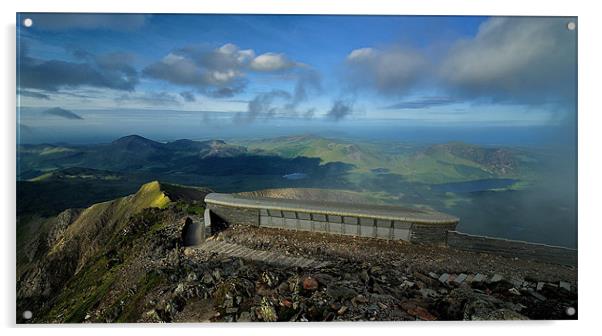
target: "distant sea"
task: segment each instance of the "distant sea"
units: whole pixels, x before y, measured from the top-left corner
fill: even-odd
[[[307,134],[337,138],[420,143],[430,144],[457,141],[481,145],[536,146],[553,142],[571,146],[575,143],[574,131],[567,132],[568,127],[466,124],[426,124],[413,121],[371,119],[342,121],[336,122],[317,119],[312,120],[285,118],[259,119],[249,123],[237,123],[232,121],[229,113],[217,112],[163,111],[128,110],[102,111],[76,111],[82,120],[53,119],[43,114],[40,109],[22,108],[18,120],[18,143],[24,144],[49,143],[88,144],[109,142],[126,135],[137,134],[158,141],[171,141],[179,139],[192,139],[196,140],[219,139],[263,138]]]

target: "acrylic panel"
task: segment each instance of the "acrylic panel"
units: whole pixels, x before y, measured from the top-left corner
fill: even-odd
[[[84,323],[395,321],[577,319],[577,17],[162,14],[17,13],[17,264],[16,295],[17,323]]]

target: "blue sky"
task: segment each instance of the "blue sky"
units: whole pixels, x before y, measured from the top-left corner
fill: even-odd
[[[353,120],[401,120],[419,125],[447,124],[464,125],[539,126],[563,124],[576,116],[576,32],[565,27],[573,18],[483,17],[325,16],[249,15],[116,15],[74,14],[19,14],[17,22],[32,17],[33,27],[18,26],[18,92],[21,124],[32,129],[55,125],[74,127],[94,125],[99,129],[120,120],[121,110],[157,111],[156,127],[160,127],[162,118],[170,118],[170,111],[189,112],[196,120],[206,121],[220,112],[231,123],[250,124],[282,117],[338,123]],[[81,118],[45,111],[59,107]]]

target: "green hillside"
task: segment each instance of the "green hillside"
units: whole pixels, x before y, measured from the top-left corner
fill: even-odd
[[[357,171],[363,172],[367,172],[371,169],[377,168],[387,164],[388,157],[382,152],[378,146],[368,143],[360,143],[362,144],[334,140],[312,136],[297,136],[255,141],[247,143],[249,149],[274,154],[288,158],[292,158],[302,156],[320,158],[323,163],[334,162],[341,162],[355,165]]]
[[[320,158],[322,163],[337,162],[352,164],[354,168],[352,172],[358,174],[380,174],[387,173],[401,175],[407,181],[431,184],[493,178],[512,177],[519,178],[529,173],[530,169],[527,165],[528,160],[524,160],[527,155],[521,151],[505,148],[487,148],[458,142],[439,145],[423,145],[403,146],[399,144],[383,143],[366,141],[360,142],[326,138],[314,136],[297,136],[247,141],[245,143],[250,150],[261,153],[274,154],[286,157],[295,157],[302,156]]]
[[[43,182],[63,180],[102,180],[104,181],[119,180],[123,179],[122,174],[117,173],[105,170],[101,170],[88,168],[72,167],[69,168],[53,170],[28,180],[32,182]]]
[[[157,247],[150,240],[152,236],[160,244],[173,244],[172,240],[163,238],[163,225],[183,222],[178,220],[176,216],[186,216],[187,210],[174,201],[178,201],[190,206],[204,206],[203,198],[211,190],[164,184],[154,181],[141,186],[135,194],[96,204],[82,210],[66,210],[57,216],[45,219],[38,216],[23,218],[18,224],[17,254],[23,256],[19,261],[17,271],[18,305],[30,309],[37,307],[38,317],[43,321],[45,316],[60,316],[63,322],[82,322],[87,311],[101,300],[111,299],[105,295],[111,290],[120,291],[119,287],[129,280],[150,286],[154,284],[143,269],[144,262],[137,260],[139,252],[144,251],[146,256],[153,255],[152,250]],[[181,239],[181,233],[176,233],[173,239]],[[132,309],[138,308],[134,301]]]

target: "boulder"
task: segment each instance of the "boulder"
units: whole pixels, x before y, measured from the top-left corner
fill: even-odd
[[[357,294],[358,293],[354,290],[350,288],[342,286],[336,285],[332,285],[328,287],[326,291],[329,296],[336,300],[343,300],[350,299],[354,298]]]
[[[304,278],[302,283],[303,285],[303,289],[307,291],[314,291],[318,289],[318,281],[314,278],[310,276],[308,276]]]

